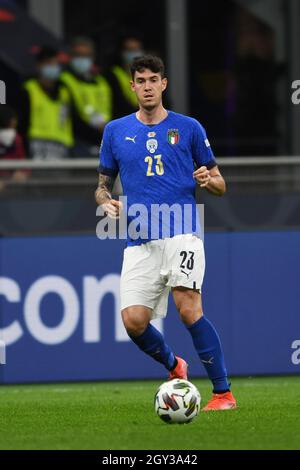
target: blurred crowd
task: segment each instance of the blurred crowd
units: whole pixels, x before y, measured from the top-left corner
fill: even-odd
[[[96,48],[94,43],[89,37],[75,37],[70,45],[70,51],[68,57],[51,47],[45,46],[41,47],[35,57],[35,70],[33,76],[25,80],[17,97],[15,109],[6,105],[0,105],[0,159],[21,159],[28,158],[46,161],[68,158],[90,158],[97,157],[104,128],[109,121],[133,112],[137,109],[137,99],[130,86],[130,66],[134,58],[144,54],[143,42],[138,37],[126,37],[122,39],[115,64],[106,70],[100,71],[96,64]],[[16,181],[24,181],[30,173],[23,171],[8,171],[0,170],[0,180],[11,178]]]
[[[134,112],[137,108],[136,97],[130,86],[130,66],[134,58],[144,54],[145,48],[139,35],[129,34],[121,38],[119,45],[104,53],[101,47],[102,59],[93,40],[88,37],[74,37],[65,53],[43,45],[35,54],[35,69],[30,77],[25,80],[15,98],[12,108],[5,105],[0,105],[0,159],[21,159],[28,158],[47,161],[69,158],[97,158],[104,128],[109,121]],[[233,19],[226,21],[215,42],[198,54],[199,43],[204,42],[208,32],[202,23],[198,28],[199,18],[191,19],[191,55],[196,57],[190,66],[189,105],[191,115],[206,125],[216,153],[223,156],[273,156],[283,152],[283,141],[279,124],[283,127],[285,121],[284,108],[279,98],[285,87],[285,64],[278,63],[276,57],[276,34],[272,27],[243,8],[234,7],[232,11]],[[5,171],[0,169],[0,190],[4,179],[23,182],[31,173],[22,171]],[[111,63],[100,69],[97,62]],[[165,106],[172,109],[165,95]],[[116,49],[114,60],[108,62]],[[224,13],[228,10],[224,2]]]

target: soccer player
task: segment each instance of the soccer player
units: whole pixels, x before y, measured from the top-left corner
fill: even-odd
[[[218,196],[222,196],[226,190],[225,182],[219,170],[204,129],[196,120],[164,109],[162,102],[162,95],[167,86],[163,61],[157,57],[148,55],[135,59],[131,67],[132,80],[131,86],[139,101],[139,111],[111,122],[106,126],[100,151],[99,184],[95,194],[96,200],[110,218],[119,218],[122,210],[122,202],[113,199],[111,194],[114,182],[119,172],[129,208],[134,204],[142,204],[150,213],[154,205],[166,205],[170,208],[175,204],[183,209],[189,205],[196,214],[195,184]],[[135,239],[129,231],[124,257],[121,278],[121,306],[123,322],[130,338],[144,352],[163,365],[169,372],[169,378],[187,379],[187,363],[173,352],[161,333],[150,323],[153,318],[166,316],[170,289],[181,319],[191,336],[195,348],[213,385],[213,395],[203,411],[236,409],[236,401],[230,389],[223,353],[219,337],[212,323],[202,314],[201,289],[205,266],[203,243],[197,230],[197,215],[192,216],[191,224],[178,222],[176,214],[169,218],[170,236],[164,237],[162,214],[155,220],[159,227],[156,238],[152,237],[153,227],[147,226],[148,217],[139,219],[141,237]],[[128,215],[128,225],[133,218]]]

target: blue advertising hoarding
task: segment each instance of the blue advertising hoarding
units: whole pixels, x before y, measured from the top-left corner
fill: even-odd
[[[111,240],[101,241],[92,236],[68,237],[0,238],[0,339],[6,343],[6,365],[0,365],[0,381],[7,383],[92,380],[162,378],[166,377],[166,371],[151,359],[142,354],[128,338],[121,321],[119,287],[124,242]],[[204,313],[214,322],[221,336],[228,370],[231,375],[277,374],[300,373],[300,231],[289,232],[208,233],[205,238],[206,260],[206,273],[203,288]],[[179,320],[174,304],[170,296],[168,317],[164,320],[155,322],[177,354],[183,356],[189,363],[191,376],[206,376],[193,347],[189,334]]]

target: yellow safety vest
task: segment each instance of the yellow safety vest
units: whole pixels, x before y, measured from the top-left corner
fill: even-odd
[[[28,137],[31,139],[38,139],[57,142],[67,147],[72,147],[74,144],[72,124],[70,113],[70,96],[68,91],[64,86],[60,86],[57,100],[53,100],[44,91],[39,84],[37,80],[33,79],[26,82],[24,88],[29,92],[30,106],[30,123],[28,133]]]
[[[106,79],[99,75],[95,77],[94,82],[89,83],[79,79],[70,72],[67,71],[62,74],[61,79],[68,88],[72,96],[79,115],[84,122],[89,123],[94,114],[101,114],[105,122],[109,122],[112,118],[112,95],[111,88]]]
[[[138,102],[137,98],[135,94],[131,89],[130,84],[131,79],[131,75],[125,71],[122,67],[118,66],[114,66],[112,69],[113,74],[114,74],[118,81],[124,96],[129,103],[134,107],[138,108]]]

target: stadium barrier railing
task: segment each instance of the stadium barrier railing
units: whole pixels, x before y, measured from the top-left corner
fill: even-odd
[[[96,170],[99,164],[99,159],[87,159],[83,158],[81,159],[69,159],[46,161],[25,159],[23,160],[0,160],[0,170],[10,170],[25,169],[40,170],[75,169]],[[247,166],[252,167],[259,167],[266,166],[271,167],[300,165],[300,156],[273,156],[268,157],[220,157],[217,159],[219,167],[243,167]]]

